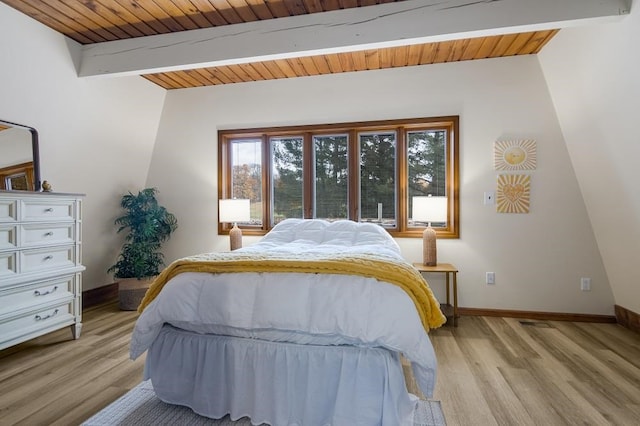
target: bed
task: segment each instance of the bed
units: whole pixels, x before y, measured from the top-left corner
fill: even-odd
[[[385,230],[374,224],[339,221],[288,219],[278,224],[256,244],[233,252],[203,254],[176,260],[162,272],[148,290],[139,308],[140,314],[131,337],[130,356],[134,360],[147,350],[144,379],[150,379],[159,398],[168,403],[184,405],[207,417],[221,418],[228,414],[233,420],[248,416],[253,424],[290,425],[412,425],[417,398],[406,390],[400,354],[409,360],[417,384],[424,395],[431,397],[435,386],[436,362],[428,331],[446,322],[438,303],[422,276],[401,257],[398,245]]]

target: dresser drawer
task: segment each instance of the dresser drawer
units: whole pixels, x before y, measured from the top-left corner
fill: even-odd
[[[14,277],[17,273],[17,252],[12,252],[0,253],[0,289],[3,285],[3,281],[10,277]]]
[[[0,225],[0,250],[7,249],[13,249],[17,247],[17,233],[18,227],[15,225]]]
[[[43,246],[48,245],[73,243],[75,240],[75,223],[61,223],[59,224],[27,224],[22,227],[21,246],[26,247]]]
[[[48,201],[44,200],[23,200],[22,216],[22,220],[27,221],[39,221],[62,220],[73,220],[75,216],[74,208],[76,203],[72,200],[52,200]]]
[[[54,328],[61,323],[71,323],[75,322],[75,318],[72,312],[72,303],[62,303],[62,304],[4,320],[0,322],[0,335],[3,341],[9,341],[20,336],[29,334],[43,329]]]
[[[79,339],[81,326],[82,271],[86,268],[81,264],[82,252],[81,236],[82,214],[82,194],[70,194],[21,191],[0,191],[0,350],[71,325],[71,336]]]
[[[5,222],[13,222],[17,221],[17,201],[15,200],[0,199],[0,223]]]
[[[68,301],[74,298],[75,280],[75,274],[57,279],[45,281],[32,285],[9,289],[2,291],[0,286],[0,318],[7,315],[11,312],[28,310],[29,308],[45,304],[51,304],[57,301]]]
[[[37,249],[23,250],[20,254],[21,258],[20,266],[20,273],[29,273],[71,267],[75,266],[75,246],[61,246],[42,249]]]

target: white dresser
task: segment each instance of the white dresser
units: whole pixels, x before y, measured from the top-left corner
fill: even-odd
[[[79,338],[81,329],[81,303],[82,289],[81,272],[85,269],[81,260],[81,214],[82,196],[77,194],[45,193],[14,191],[0,191],[0,349],[5,348],[70,325],[73,338]]]

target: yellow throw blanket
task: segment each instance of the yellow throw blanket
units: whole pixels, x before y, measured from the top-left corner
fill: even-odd
[[[141,313],[161,291],[163,286],[173,277],[183,272],[232,273],[244,272],[313,273],[353,275],[375,278],[380,281],[394,284],[402,288],[413,301],[426,331],[441,326],[446,320],[440,309],[439,303],[421,274],[410,265],[390,257],[359,254],[312,255],[303,253],[290,254],[226,252],[224,253],[212,253],[189,257],[177,260],[162,271],[150,286],[137,311]]]

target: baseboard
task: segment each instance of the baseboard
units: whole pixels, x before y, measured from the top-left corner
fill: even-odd
[[[118,283],[114,283],[108,285],[89,290],[83,291],[82,296],[82,303],[83,309],[103,303],[109,302],[118,299]]]
[[[557,321],[585,322],[604,323],[616,323],[616,316],[568,313],[544,312],[530,311],[506,310],[493,309],[471,308],[467,308],[459,307],[458,310],[459,315],[470,316],[485,316],[502,317]]]
[[[627,328],[633,331],[640,333],[640,314],[636,313],[621,306],[615,304],[615,315],[618,323]]]

